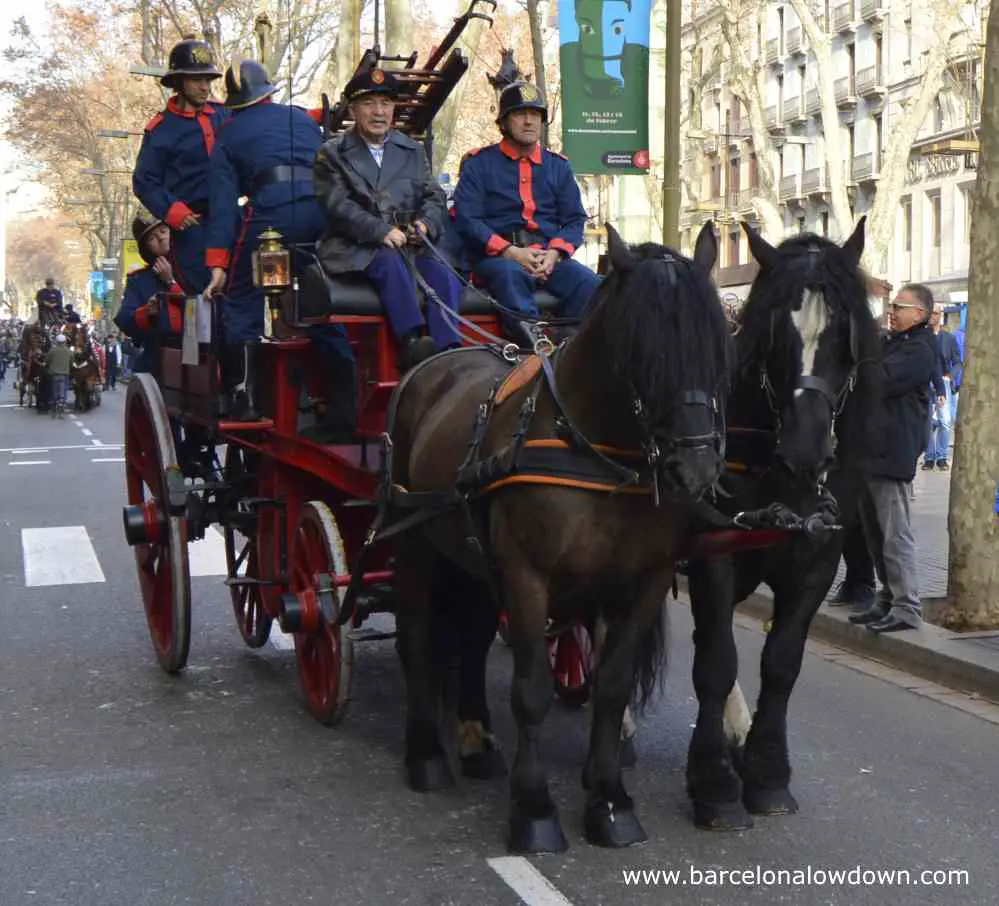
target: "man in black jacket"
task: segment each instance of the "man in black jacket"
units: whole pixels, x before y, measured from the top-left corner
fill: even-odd
[[[920,627],[922,617],[917,582],[918,559],[911,526],[907,485],[914,479],[918,457],[924,448],[930,384],[937,360],[936,343],[929,322],[934,305],[931,290],[919,284],[909,284],[901,288],[892,305],[892,331],[884,341],[883,368],[884,393],[882,421],[878,429],[877,452],[870,465],[865,489],[860,501],[863,523],[882,588],[870,610],[850,616],[851,622],[865,625],[873,632],[895,632]]]
[[[460,345],[461,338],[450,321],[433,302],[428,301],[426,320],[420,310],[413,270],[424,279],[450,310],[457,311],[463,287],[438,260],[422,252],[422,236],[436,242],[442,236],[447,218],[445,195],[432,174],[423,146],[391,127],[400,84],[390,72],[374,69],[354,77],[344,89],[354,126],[326,143],[319,150],[314,170],[317,197],[327,216],[328,228],[317,253],[326,274],[361,273],[373,284],[400,345],[400,366],[408,368],[437,351]]]

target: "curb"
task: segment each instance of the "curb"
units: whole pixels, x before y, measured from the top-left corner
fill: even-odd
[[[999,703],[999,653],[974,642],[982,633],[970,633],[965,637],[925,622],[920,630],[882,636],[848,622],[849,606],[831,607],[825,602],[812,620],[809,637],[831,644],[936,683]],[[773,601],[770,595],[754,593],[738,605],[737,611],[765,622],[771,618]]]

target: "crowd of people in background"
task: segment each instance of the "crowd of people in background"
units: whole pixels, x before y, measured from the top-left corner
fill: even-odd
[[[69,393],[73,391],[72,407],[77,411],[87,411],[100,403],[100,392],[116,390],[119,380],[131,377],[131,361],[136,352],[130,338],[120,336],[117,328],[102,321],[84,321],[71,304],[65,302],[53,278],[49,278],[36,295],[37,310],[34,318],[0,320],[0,387],[10,380],[21,406],[57,415],[70,405]]]

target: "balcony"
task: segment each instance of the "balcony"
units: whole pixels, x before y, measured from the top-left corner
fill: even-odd
[[[781,63],[780,42],[779,38],[774,38],[766,41],[765,54],[767,65],[773,65]]]
[[[752,131],[751,121],[749,115],[742,115],[733,120],[733,125],[734,133],[731,137],[731,143],[736,144],[742,141],[748,141],[752,140],[751,129]]]
[[[881,22],[884,20],[890,0],[862,0],[861,5],[861,18],[866,22],[872,23]]]
[[[961,31],[952,35],[947,46],[947,62],[952,66],[976,62],[984,60],[984,46],[976,40],[975,36],[966,31]]]
[[[806,94],[805,105],[805,113],[809,116],[818,115],[821,110],[821,101],[818,89],[809,89]]]
[[[855,81],[849,77],[836,79],[834,86],[835,100],[838,108],[842,109],[846,109],[855,107],[857,102],[857,93]]]
[[[772,105],[764,109],[764,119],[768,130],[773,131],[778,131],[781,127],[781,111],[777,105]]]
[[[715,155],[718,150],[718,139],[714,136],[708,136],[702,140],[702,150],[705,155]]]
[[[780,180],[779,189],[779,200],[783,202],[790,201],[802,198],[801,183],[800,173],[785,176]]]
[[[832,9],[833,32],[846,34],[855,33],[857,28],[857,24],[854,13],[854,5],[852,1],[838,5]]]
[[[788,54],[793,56],[805,53],[803,38],[802,27],[795,27],[787,30],[786,43],[786,49]]]
[[[881,68],[877,66],[871,66],[858,71],[856,77],[856,87],[858,95],[865,98],[883,98],[886,92]]]
[[[828,193],[830,187],[827,166],[823,166],[805,170],[802,179],[802,193],[808,196],[819,196]]]
[[[879,177],[880,161],[879,156],[872,153],[854,155],[851,169],[853,180],[859,184],[876,182]]]
[[[785,123],[804,122],[806,119],[801,95],[796,97],[785,99],[783,106],[783,120]]]

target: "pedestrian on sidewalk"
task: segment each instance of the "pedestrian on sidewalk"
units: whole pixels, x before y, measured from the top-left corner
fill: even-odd
[[[935,305],[931,291],[921,284],[904,285],[892,303],[892,331],[884,341],[882,409],[876,435],[877,446],[860,499],[861,516],[870,552],[882,585],[870,609],[850,615],[850,622],[863,625],[877,633],[895,632],[919,627],[923,621],[917,581],[918,561],[911,523],[908,484],[914,479],[918,458],[924,446],[929,387],[937,362],[935,339],[929,323]]]
[[[936,373],[932,381],[935,394],[931,401],[929,415],[929,438],[922,467],[924,471],[937,470],[946,471],[950,468],[948,460],[952,425],[954,382],[955,371],[961,366],[961,354],[958,343],[952,334],[942,329],[943,307],[939,302],[934,307],[930,322],[934,337],[937,362]]]
[[[106,375],[105,390],[115,391],[119,365],[122,359],[121,346],[117,339],[117,335],[109,335],[104,345]]]

